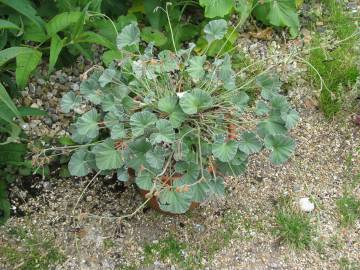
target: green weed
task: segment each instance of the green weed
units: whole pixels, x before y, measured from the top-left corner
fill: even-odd
[[[340,215],[340,224],[345,227],[348,226],[353,225],[356,221],[356,220],[360,218],[360,200],[358,200],[355,196],[349,195],[344,195],[342,198],[338,199],[336,203],[339,215]]]
[[[358,263],[350,261],[348,258],[343,257],[339,259],[338,263],[341,270],[358,270],[360,269],[360,265]]]
[[[310,76],[315,83],[316,87],[322,88],[319,101],[321,109],[327,117],[331,117],[341,110],[344,105],[344,101],[345,97],[351,89],[351,85],[355,83],[359,73],[356,62],[357,60],[357,54],[354,50],[355,45],[358,40],[358,35],[343,42],[334,48],[329,48],[321,39],[321,35],[316,35],[312,42],[312,47],[317,48],[310,51],[309,61],[313,67],[309,69]],[[334,33],[330,38],[332,43],[336,40],[343,40],[353,35],[356,27],[352,19],[345,12],[342,5],[335,0],[325,0],[323,3],[327,11],[323,19],[327,25]],[[319,77],[319,74],[322,78],[322,83]],[[330,43],[328,40],[326,43]]]
[[[289,197],[285,197],[278,200],[278,206],[276,211],[275,218],[276,225],[273,231],[274,234],[283,242],[300,249],[308,248],[312,242],[312,238],[314,233],[314,230],[310,222],[310,218],[304,214],[298,212],[294,210],[291,206]]]
[[[155,258],[159,258],[163,261],[164,261],[168,260],[172,262],[179,263],[183,258],[183,256],[182,251],[186,249],[186,244],[183,243],[179,241],[172,236],[169,236],[164,239],[161,240],[157,243],[149,244],[145,245],[144,249],[145,257],[145,263],[147,264],[154,261]]]
[[[25,229],[19,227],[15,227],[10,229],[7,234],[10,240],[0,247],[0,255],[1,253],[0,262],[11,267],[16,267],[16,269],[25,270],[42,269],[40,270],[50,269],[51,267],[60,263],[65,259],[63,254],[55,247],[53,241],[48,239],[45,239],[41,236],[33,232],[26,231]]]

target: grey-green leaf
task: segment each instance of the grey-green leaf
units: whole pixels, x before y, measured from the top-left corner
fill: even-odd
[[[135,182],[138,187],[143,190],[147,190],[149,191],[151,190],[153,186],[153,182],[152,179],[153,177],[149,172],[145,171],[141,171],[137,177],[136,176]]]
[[[119,151],[115,149],[114,145],[114,141],[112,139],[108,139],[103,142],[98,144],[92,149],[92,154],[93,152],[95,156],[96,166],[101,170],[106,170],[117,169],[123,166],[124,162],[121,156]]]
[[[217,20],[213,20],[206,24],[204,28],[205,37],[209,44],[215,40],[222,40],[225,35],[227,31],[227,22],[223,19],[219,19]]]
[[[98,83],[97,79],[93,78],[89,78],[81,83],[80,86],[80,93],[85,96],[86,100],[87,99],[96,105],[100,104],[103,98],[103,95],[100,84]]]
[[[203,66],[206,60],[206,55],[202,55],[204,56],[193,56],[189,61],[189,66],[186,70],[192,79],[196,82],[200,80],[204,77],[205,73]]]
[[[153,113],[146,111],[141,111],[143,112],[138,112],[133,114],[130,118],[130,124],[132,131],[133,135],[137,137],[143,135],[146,129],[153,125],[154,125],[157,120],[157,117]]]
[[[209,93],[208,93],[201,89],[195,89],[191,92],[185,93],[180,99],[180,105],[183,111],[187,114],[192,115],[190,114],[195,114],[200,111],[208,108],[212,106],[213,102],[212,98]]]
[[[267,104],[263,101],[259,101],[256,103],[256,107],[255,112],[256,114],[261,116],[262,115],[267,114],[270,110]]]
[[[260,151],[262,147],[262,143],[257,137],[255,133],[251,132],[244,132],[241,136],[241,138],[239,142],[239,150],[240,150],[248,155],[251,154],[256,153]]]
[[[191,204],[192,200],[192,193],[190,190],[181,192],[176,191],[176,187],[178,187],[183,186],[183,182],[179,180],[173,182],[174,189],[164,189],[160,194],[158,200],[161,210],[169,212],[176,214],[181,214],[186,212],[189,208]]]
[[[165,142],[166,143],[170,143],[174,142],[175,138],[175,132],[169,120],[163,119],[161,119],[156,122],[156,127],[158,131],[158,132],[151,134],[150,139],[151,143],[154,144]]]
[[[288,160],[289,158],[293,153],[295,149],[295,144],[294,140],[287,136],[283,135],[270,135],[266,137],[265,138],[265,147],[271,150],[272,151],[270,157],[271,161],[275,164],[279,164],[284,162]]]
[[[61,109],[64,113],[68,113],[72,110],[80,105],[82,101],[81,96],[76,95],[74,92],[71,91],[67,93],[62,97],[60,104]]]
[[[120,123],[120,124],[113,125],[110,129],[111,135],[111,139],[115,140],[122,139],[126,137],[126,131],[124,127],[124,124]]]
[[[228,162],[232,160],[235,156],[237,152],[238,147],[238,143],[235,141],[231,140],[226,142],[221,143],[217,143],[213,144],[212,148],[212,152],[214,156],[218,159],[223,162]]]
[[[287,131],[283,123],[276,121],[272,119],[267,119],[269,120],[260,121],[257,126],[257,131],[260,137],[264,138],[265,137],[268,135],[285,134],[286,134]]]
[[[295,127],[300,118],[298,112],[296,110],[292,109],[290,111],[286,112],[285,111],[281,112],[281,117],[284,122],[287,129],[291,129]]]
[[[88,153],[85,149],[79,149],[73,153],[70,159],[68,166],[69,171],[71,175],[80,177],[85,176],[89,173],[90,173],[91,169],[90,165],[89,165],[87,157]]]
[[[243,112],[249,100],[249,96],[243,91],[242,91],[238,93],[233,95],[231,99],[232,102],[238,111]]]
[[[77,131],[80,135],[82,135],[86,136],[90,138],[95,138],[98,136],[99,132],[98,119],[99,117],[97,112],[94,108],[84,114],[78,119],[76,123]]]
[[[123,28],[121,32],[117,37],[116,42],[118,49],[122,49],[129,46],[138,45],[140,41],[140,31],[138,27],[135,23],[131,23]]]
[[[277,76],[273,74],[265,74],[258,76],[256,79],[256,83],[262,88],[261,93],[261,95],[264,99],[269,100],[273,97],[272,96],[278,93],[282,84],[278,76]]]
[[[175,96],[167,96],[162,98],[161,98],[158,103],[158,107],[160,111],[165,112],[169,114],[175,111],[178,100],[179,99]]]
[[[163,153],[161,151],[151,150],[145,154],[145,156],[146,160],[152,168],[159,170],[163,168],[165,158],[164,157]]]

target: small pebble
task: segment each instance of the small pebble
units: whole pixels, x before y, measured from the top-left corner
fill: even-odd
[[[304,197],[299,200],[299,205],[301,210],[305,212],[311,212],[313,211],[315,207],[313,203],[310,201],[308,197]]]

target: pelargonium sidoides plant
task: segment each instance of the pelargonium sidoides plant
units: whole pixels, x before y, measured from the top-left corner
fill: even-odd
[[[61,105],[63,111],[68,112],[83,103],[91,104],[92,109],[78,116],[75,123],[71,126],[72,138],[80,146],[72,154],[69,164],[69,172],[75,176],[84,176],[92,172],[116,173],[119,181],[129,181],[128,169],[135,171],[135,183],[142,190],[147,190],[147,198],[155,197],[162,211],[174,213],[185,213],[193,202],[201,202],[213,195],[222,195],[224,191],[224,177],[231,175],[235,176],[244,172],[249,155],[256,153],[265,147],[271,151],[270,158],[273,163],[278,164],[287,160],[295,149],[295,143],[287,134],[288,130],[294,127],[299,117],[296,111],[291,109],[285,97],[280,94],[281,83],[276,76],[264,73],[246,84],[255,83],[261,90],[261,95],[254,109],[247,107],[249,97],[242,86],[238,86],[237,75],[232,68],[230,56],[226,54],[209,61],[205,55],[195,55],[192,51],[195,46],[191,43],[187,49],[171,51],[166,50],[155,53],[151,43],[141,53],[139,48],[140,32],[135,23],[126,26],[117,37],[117,47],[125,54],[122,60],[105,69],[95,69],[89,77],[81,83],[80,93],[70,92],[64,95]],[[223,20],[213,20],[204,29],[208,43],[222,39],[227,31],[227,23]],[[249,129],[249,121],[245,121],[243,115],[254,112],[256,125]]]

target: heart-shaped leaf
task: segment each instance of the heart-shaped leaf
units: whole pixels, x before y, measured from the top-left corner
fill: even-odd
[[[236,88],[235,73],[232,68],[231,64],[231,60],[229,54],[225,54],[225,56],[221,65],[219,69],[219,76],[223,83],[226,90],[233,90]]]
[[[242,91],[238,93],[233,95],[231,99],[232,102],[236,108],[239,112],[243,112],[245,108],[246,107],[249,100],[249,96],[243,91]]]
[[[151,143],[154,144],[165,142],[166,143],[170,143],[174,142],[175,138],[175,132],[169,120],[161,119],[156,122],[156,127],[158,131],[158,132],[151,134],[150,139]]]
[[[224,19],[221,19],[217,20],[213,20],[206,24],[204,28],[205,37],[209,44],[215,40],[221,40],[225,35],[227,31],[227,23]]]
[[[209,18],[219,17],[223,17],[230,12],[234,5],[233,0],[200,0],[199,2],[201,6],[205,8],[205,16]]]
[[[293,153],[295,149],[295,144],[294,140],[287,136],[281,135],[269,135],[265,137],[265,147],[271,150],[272,152],[270,156],[271,161],[275,164],[279,164],[284,162],[288,160],[288,159]]]
[[[208,108],[212,106],[213,103],[212,98],[209,93],[205,92],[204,90],[198,89],[194,89],[193,91],[186,93],[180,98],[180,102],[179,102],[182,109],[185,113],[191,115],[191,114],[195,114],[200,111]]]
[[[205,73],[203,66],[206,60],[206,55],[202,55],[204,56],[194,56],[190,58],[189,62],[189,66],[186,70],[192,79],[196,82],[200,80],[204,77]]]
[[[68,166],[69,171],[72,176],[76,176],[80,177],[85,176],[91,172],[91,168],[88,161],[88,153],[89,152],[84,149],[79,149],[73,153],[70,159]]]
[[[212,148],[212,152],[214,156],[218,159],[223,162],[228,162],[234,159],[235,156],[237,152],[238,147],[238,143],[236,141],[230,140],[231,141],[221,143],[217,143],[213,144]]]
[[[153,185],[153,180],[152,182],[153,177],[149,172],[145,171],[141,171],[137,177],[136,176],[135,182],[138,187],[143,190],[147,190],[149,191],[152,189]]]
[[[130,118],[130,124],[133,135],[136,137],[143,135],[146,129],[154,125],[157,120],[157,119],[156,115],[150,112],[146,111],[141,111],[143,112],[138,112],[133,114]]]
[[[268,135],[285,134],[286,134],[287,131],[283,123],[278,121],[275,119],[267,119],[269,120],[260,121],[257,126],[257,131],[260,137],[264,138],[265,137]]]
[[[115,149],[114,145],[114,141],[111,139],[106,139],[104,142],[100,143],[93,147],[92,152],[95,156],[96,166],[101,170],[106,170],[117,169],[121,167],[124,163],[124,162],[121,157],[119,151]]]
[[[121,50],[122,49],[126,47],[135,45],[136,46],[139,44],[140,40],[140,31],[138,27],[135,23],[131,23],[123,28],[120,34],[118,35],[116,40],[117,48]]]
[[[265,74],[261,75],[256,78],[256,82],[261,88],[261,95],[264,99],[269,100],[276,94],[280,91],[280,88],[282,84],[280,80],[279,81],[279,77],[273,74]]]
[[[94,108],[84,114],[79,118],[78,119],[75,125],[77,128],[77,132],[81,135],[87,136],[87,137],[91,138],[95,138],[98,136],[99,132],[98,119],[99,117],[97,112]]]
[[[287,129],[291,129],[295,127],[300,117],[297,111],[293,109],[292,109],[287,112],[281,112],[281,117],[284,122]]]
[[[164,163],[165,159],[163,151],[160,151],[155,149],[147,152],[145,155],[146,160],[152,168],[159,170],[163,168]]]
[[[257,102],[256,105],[255,113],[260,116],[268,113],[270,110],[268,106],[265,102],[260,100],[260,101]]]
[[[128,169],[126,166],[122,166],[121,168],[117,169],[117,180],[121,181],[122,182],[127,182],[129,180],[129,176]]]
[[[240,150],[248,155],[259,152],[261,149],[263,144],[262,143],[257,137],[255,133],[251,132],[245,132],[241,135],[241,139],[239,142],[239,150]]]
[[[184,183],[180,180],[177,180],[173,182],[173,188],[169,189],[165,189],[161,192],[160,193],[158,200],[159,204],[161,210],[169,212],[176,214],[181,214],[186,212],[189,208],[191,204],[192,200],[192,193],[190,190],[186,191],[181,191],[181,192],[176,190],[177,187],[183,187]]]
[[[111,135],[111,139],[115,140],[122,139],[126,137],[126,131],[124,127],[124,124],[120,123],[119,124],[113,125],[110,129]]]
[[[77,107],[81,104],[82,100],[81,96],[77,96],[74,92],[67,92],[62,98],[60,104],[61,109],[64,113],[68,113],[73,109]]]
[[[158,103],[158,107],[160,111],[165,112],[169,114],[175,111],[178,100],[179,99],[175,96],[167,96],[162,98],[161,98]]]
[[[85,96],[85,98],[96,105],[100,104],[102,100],[103,96],[102,90],[97,78],[94,76],[95,77],[90,77],[90,78],[84,81],[80,84],[80,93]]]

